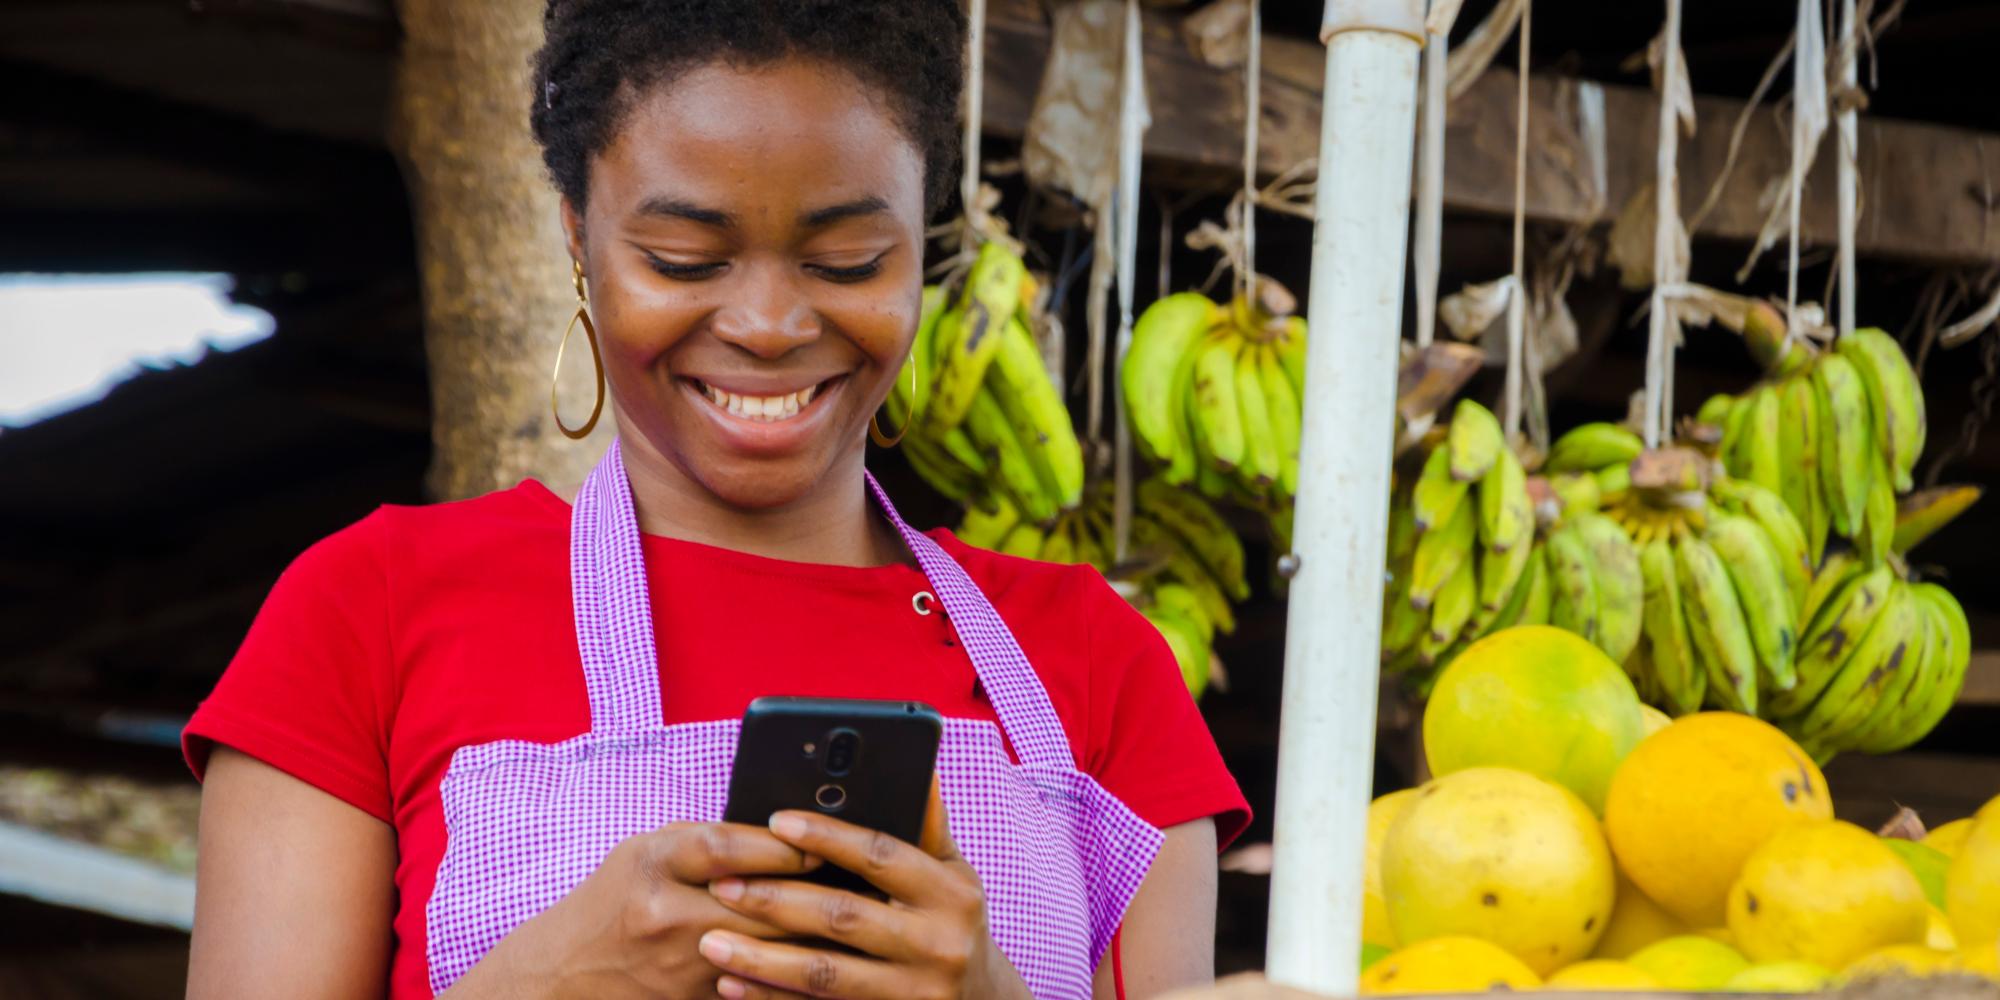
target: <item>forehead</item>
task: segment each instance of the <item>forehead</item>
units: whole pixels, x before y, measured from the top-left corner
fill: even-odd
[[[619,128],[591,166],[592,200],[630,201],[669,191],[676,196],[722,206],[757,201],[777,204],[877,196],[899,209],[921,210],[922,155],[882,100],[851,74],[819,61],[789,59],[748,68],[715,63],[697,67],[634,96]]]

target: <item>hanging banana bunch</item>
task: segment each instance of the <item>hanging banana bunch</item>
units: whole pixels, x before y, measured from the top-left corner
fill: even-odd
[[[1191,693],[1198,698],[1211,679],[1214,634],[1235,631],[1232,602],[1247,599],[1246,557],[1239,537],[1213,506],[1194,493],[1156,478],[1144,481],[1138,487],[1132,527],[1133,555],[1123,564],[1114,561],[1112,488],[1103,481],[1087,490],[1082,504],[1043,526],[1023,516],[1011,503],[1001,501],[992,511],[969,509],[956,534],[966,543],[1017,556],[1061,563],[1087,563],[1114,580],[1130,580],[1138,586],[1134,603],[1161,632],[1173,650]]]
[[[1211,499],[1229,497],[1265,510],[1287,503],[1297,489],[1306,331],[1304,320],[1292,314],[1294,299],[1276,283],[1259,278],[1255,300],[1241,297],[1222,307],[1199,292],[1182,292],[1157,300],[1138,318],[1120,375],[1129,422],[1140,447],[1170,485],[1194,484]]]
[[[1385,670],[1418,672],[1419,688],[1473,640],[1504,627],[1548,622],[1553,600],[1550,559],[1537,538],[1537,511],[1524,468],[1507,443],[1495,416],[1475,401],[1460,400],[1448,425],[1430,432],[1426,446],[1412,453],[1412,464],[1401,470],[1391,502],[1382,645]]]
[[[923,314],[909,360],[884,404],[896,426],[911,426],[900,447],[915,471],[945,497],[992,514],[1003,501],[1036,525],[1047,525],[1082,501],[1084,458],[1068,410],[1043,364],[1032,331],[1037,287],[1019,257],[1000,242],[983,243],[956,297],[935,286],[925,288]]]
[[[1831,554],[1812,581],[1803,604],[1796,686],[1772,699],[1768,716],[1822,761],[1843,750],[1885,754],[1914,744],[1934,728],[1954,703],[1963,683],[1971,652],[1967,619],[1957,599],[1938,583],[1913,581],[1901,555],[1979,499],[1976,485],[1933,488],[1906,498],[1898,512],[1893,557],[1871,567],[1863,556],[1847,550]]]
[[[1767,379],[1740,396],[1712,396],[1697,413],[1696,422],[1721,428],[1718,454],[1731,475],[1753,482],[1781,496],[1803,526],[1816,565],[1830,535],[1851,540],[1868,565],[1879,565],[1892,548],[1897,494],[1908,491],[1926,436],[1925,402],[1915,373],[1896,341],[1878,328],[1857,329],[1824,352],[1797,338],[1788,338],[1777,312],[1760,303],[1743,329],[1746,343],[1767,372]]]

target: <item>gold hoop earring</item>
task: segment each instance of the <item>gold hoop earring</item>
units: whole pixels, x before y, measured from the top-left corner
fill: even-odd
[[[879,421],[880,411],[870,416],[869,429],[870,437],[877,445],[886,448],[895,448],[916,421],[918,408],[917,403],[918,361],[914,345],[907,366],[911,372],[911,411],[905,421],[894,437],[890,437],[882,432]]]
[[[573,261],[573,280],[579,305],[563,334],[552,374],[550,398],[552,416],[559,430],[571,440],[581,440],[589,435],[599,420],[605,399],[605,377],[598,339],[588,309],[584,275],[580,262]],[[579,323],[583,326],[592,356],[595,378],[595,398],[590,415],[580,428],[572,428],[564,424],[559,412],[558,391],[562,362],[569,337]]]

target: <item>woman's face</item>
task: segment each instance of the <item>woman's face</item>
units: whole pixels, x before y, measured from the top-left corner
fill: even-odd
[[[564,204],[572,250],[583,263],[617,415],[624,434],[730,506],[752,510],[785,506],[808,494],[833,466],[863,450],[867,421],[889,390],[913,338],[920,311],[924,169],[920,151],[857,79],[821,62],[790,59],[750,70],[716,64],[692,70],[640,97],[590,171],[588,202],[581,216]]]

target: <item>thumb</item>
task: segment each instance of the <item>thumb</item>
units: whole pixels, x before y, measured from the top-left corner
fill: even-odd
[[[957,859],[959,854],[949,830],[948,815],[942,800],[940,781],[934,772],[930,790],[919,847],[933,857],[945,860]]]

